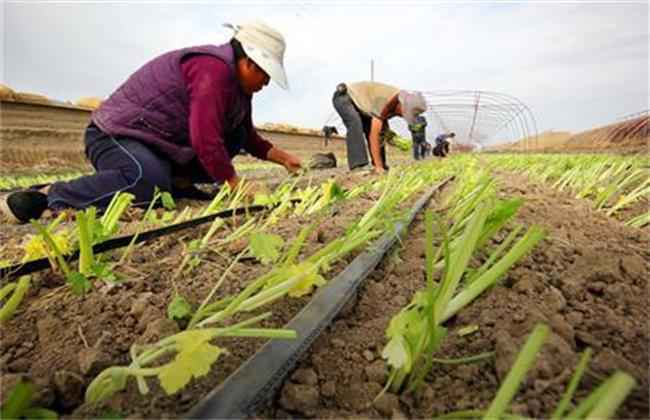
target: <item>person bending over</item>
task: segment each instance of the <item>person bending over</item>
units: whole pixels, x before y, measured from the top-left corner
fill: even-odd
[[[375,82],[362,81],[354,83],[340,83],[337,87],[332,99],[334,108],[342,119],[347,131],[346,136],[346,147],[349,170],[356,170],[365,168],[369,165],[367,148],[369,149],[372,164],[375,171],[382,174],[387,168],[386,163],[385,150],[380,140],[380,134],[387,124],[388,120],[395,116],[401,116],[410,124],[415,123],[415,117],[426,110],[426,103],[422,93],[402,90],[386,84]]]

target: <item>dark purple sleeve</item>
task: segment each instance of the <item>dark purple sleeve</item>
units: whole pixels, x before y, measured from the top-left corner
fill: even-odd
[[[191,145],[197,155],[199,161],[210,176],[216,181],[224,181],[233,177],[236,173],[225,145],[224,131],[225,121],[225,112],[232,100],[234,89],[231,71],[227,64],[214,57],[206,55],[197,55],[186,59],[182,62],[181,67],[185,81],[190,103],[189,108],[189,129]]]
[[[268,152],[274,145],[261,137],[255,128],[252,123],[252,117],[250,112],[246,118],[245,125],[246,123],[246,129],[248,133],[248,137],[247,141],[244,146],[245,150],[252,155],[262,160],[266,160]]]

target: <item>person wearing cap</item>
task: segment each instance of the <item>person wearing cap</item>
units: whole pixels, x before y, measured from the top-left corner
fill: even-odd
[[[376,82],[363,81],[354,83],[340,83],[337,87],[332,100],[335,109],[342,119],[347,131],[346,136],[346,147],[349,170],[355,170],[367,167],[369,162],[367,149],[369,149],[372,164],[376,172],[381,173],[387,169],[385,154],[385,150],[380,140],[380,134],[387,126],[388,120],[395,116],[401,116],[410,124],[415,123],[415,117],[426,110],[426,103],[422,93],[402,90],[396,87]]]
[[[47,209],[106,207],[115,193],[125,191],[135,195],[135,203],[142,205],[151,201],[156,187],[177,197],[209,199],[202,191],[194,187],[195,183],[228,183],[233,189],[241,182],[231,161],[242,149],[258,158],[281,164],[290,172],[297,172],[301,167],[300,160],[270,143],[259,135],[252,123],[252,96],[268,85],[270,78],[287,90],[288,84],[283,64],[285,41],[280,32],[260,22],[230,28],[235,31],[231,40],[225,44],[195,46],[167,52],[146,63],[134,73],[94,111],[85,133],[85,151],[96,172],[68,182],[58,182],[41,191],[23,191],[11,193],[0,200],[0,210],[15,221],[24,222],[38,218]]]

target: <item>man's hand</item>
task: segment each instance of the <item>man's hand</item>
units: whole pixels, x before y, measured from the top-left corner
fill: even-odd
[[[376,170],[379,168],[383,169],[384,162],[381,156],[381,144],[380,133],[383,125],[383,121],[375,117],[372,117],[370,130],[369,137],[369,145],[370,153],[372,157],[372,162]]]

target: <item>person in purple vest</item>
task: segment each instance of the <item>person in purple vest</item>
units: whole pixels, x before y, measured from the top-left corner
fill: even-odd
[[[283,64],[285,41],[280,32],[260,22],[238,26],[227,25],[235,31],[232,39],[226,44],[197,46],[172,51],[159,56],[145,64],[128,78],[93,114],[85,133],[85,152],[96,172],[68,182],[57,182],[44,189],[14,192],[0,199],[0,211],[14,221],[24,223],[40,217],[46,209],[59,210],[67,208],[81,209],[91,206],[105,208],[115,193],[124,191],[135,194],[135,204],[144,205],[151,201],[156,187],[177,197],[209,199],[209,195],[196,188],[193,184],[206,182],[227,183],[233,188],[241,182],[231,161],[242,149],[255,157],[283,165],[292,174],[302,169],[298,158],[276,147],[258,134],[252,123],[252,96],[266,86],[271,78],[284,89],[289,88]]]

